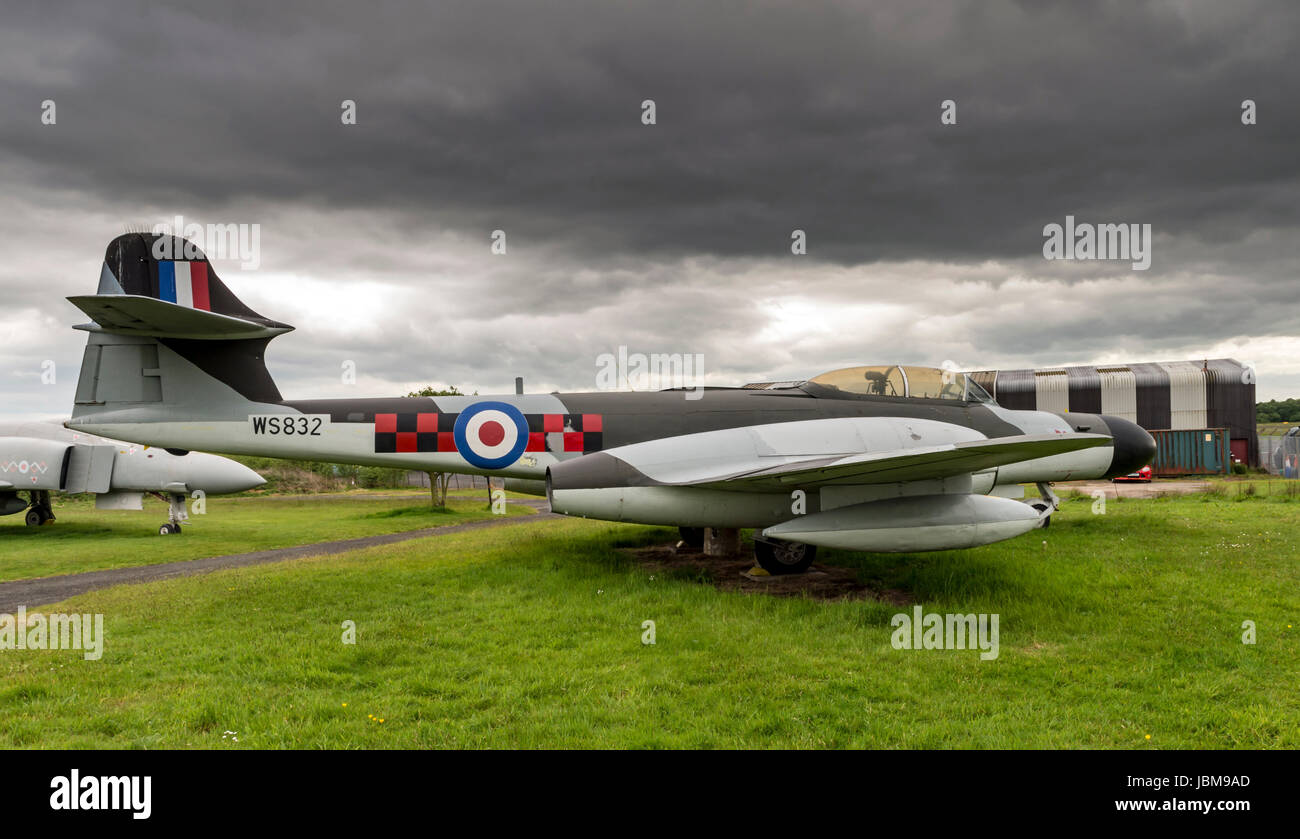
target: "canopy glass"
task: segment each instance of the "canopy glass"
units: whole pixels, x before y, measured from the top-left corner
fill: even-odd
[[[844,368],[824,373],[810,380],[812,383],[859,395],[958,400],[990,403],[994,401],[986,391],[965,373],[945,369],[915,366],[882,366]]]

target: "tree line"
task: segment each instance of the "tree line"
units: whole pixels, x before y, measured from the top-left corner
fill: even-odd
[[[1292,398],[1284,400],[1271,400],[1267,402],[1257,403],[1257,412],[1256,423],[1279,423],[1283,422],[1300,423],[1300,399]]]

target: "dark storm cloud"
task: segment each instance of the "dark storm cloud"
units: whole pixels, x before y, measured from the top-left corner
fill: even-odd
[[[815,256],[839,260],[1012,258],[1037,252],[1043,224],[1069,213],[1106,220],[1151,222],[1162,233],[1232,242],[1262,222],[1294,226],[1300,76],[1290,70],[1300,39],[1300,10],[1290,4],[1234,5],[1230,16],[1215,4],[781,4],[471,3],[412,4],[202,4],[183,9],[146,3],[31,7],[7,20],[3,110],[11,115],[54,97],[69,129],[53,135],[31,120],[5,120],[0,144],[46,182],[142,202],[271,200],[403,209],[424,224],[475,232],[504,228],[522,245],[559,239],[584,260],[614,253],[765,255],[785,253],[792,228],[807,229]],[[1244,129],[1237,116],[1244,97],[1258,100],[1261,124]],[[359,103],[359,125],[341,126],[338,103],[348,97]],[[649,97],[658,105],[658,125],[641,125],[639,103]],[[957,101],[958,126],[939,125],[940,101]]]
[[[1298,236],[1300,7],[1286,3],[578,3],[127,3],[7,4],[0,41],[0,233],[17,245],[0,269],[5,298],[0,388],[11,410],[33,411],[53,398],[32,383],[43,358],[74,372],[84,338],[60,326],[84,320],[61,297],[93,288],[104,244],[124,226],[172,219],[263,224],[263,269],[243,274],[227,262],[217,269],[257,309],[301,329],[273,345],[268,358],[286,393],[305,398],[337,386],[340,360],[355,359],[367,394],[433,381],[492,390],[524,374],[532,387],[591,388],[597,354],[617,349],[706,353],[712,383],[802,376],[843,363],[895,360],[1017,366],[1196,355],[1236,338],[1298,334],[1293,296]],[[1127,263],[1045,262],[1042,229],[1072,213],[1081,221],[1151,223],[1156,238],[1151,271],[1133,272]],[[792,229],[808,231],[809,256],[789,254]],[[509,256],[490,255],[488,234],[507,231]],[[340,124],[340,100],[357,101],[359,125]],[[1258,102],[1259,125],[1241,125],[1241,100]],[[57,101],[58,126],[39,124],[42,100]],[[940,125],[940,102],[956,100],[958,125]],[[658,125],[641,124],[641,100],[656,100]],[[60,377],[58,406],[70,404],[71,372]]]

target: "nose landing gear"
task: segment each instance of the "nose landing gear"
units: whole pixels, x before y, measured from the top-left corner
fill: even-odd
[[[182,532],[181,524],[189,519],[185,504],[186,498],[183,494],[175,493],[168,493],[166,499],[169,505],[169,521],[159,527],[159,534],[164,536],[178,534]],[[161,498],[160,494],[153,493]]]
[[[1036,486],[1040,494],[1040,500],[1029,502],[1029,505],[1039,513],[1040,519],[1039,527],[1044,529],[1050,526],[1052,513],[1059,509],[1060,499],[1052,490],[1049,482],[1038,482]]]

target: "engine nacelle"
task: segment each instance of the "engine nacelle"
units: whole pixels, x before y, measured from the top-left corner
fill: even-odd
[[[956,494],[899,498],[858,504],[798,517],[765,529],[763,535],[771,538],[841,549],[880,552],[908,552],[968,548],[1000,541],[1024,534],[1041,525],[1041,516],[1031,506],[1014,500],[991,496]]]
[[[746,493],[687,487],[637,486],[571,489],[558,489],[552,486],[548,496],[552,511],[563,514],[604,520],[691,527],[717,527],[761,528],[790,516],[791,497],[786,493]]]

